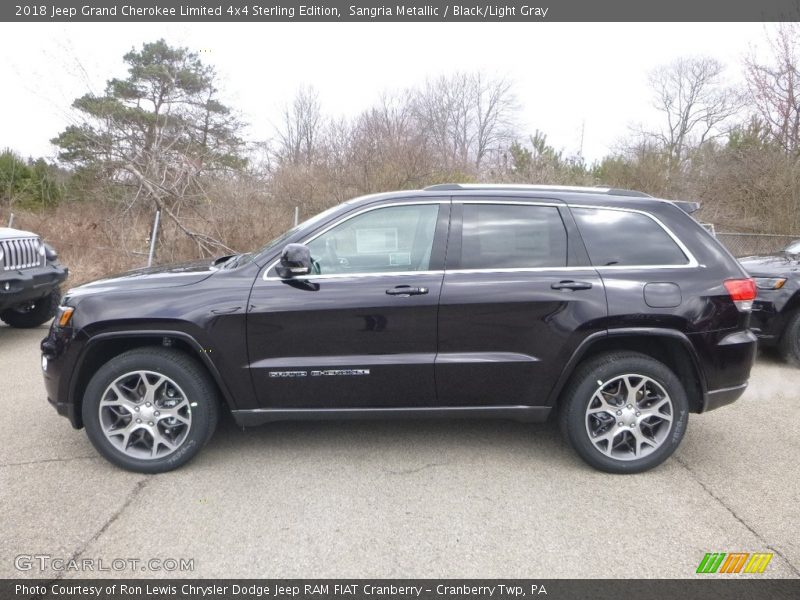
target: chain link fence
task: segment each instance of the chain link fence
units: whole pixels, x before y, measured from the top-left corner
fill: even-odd
[[[765,234],[749,233],[730,233],[716,232],[716,236],[728,249],[737,258],[754,255],[773,254],[782,250],[795,240],[800,240],[800,234],[796,235]]]

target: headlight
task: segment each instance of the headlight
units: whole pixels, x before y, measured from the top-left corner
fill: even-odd
[[[767,290],[777,290],[783,287],[787,280],[786,278],[771,278],[755,277],[755,282],[758,289]]]
[[[54,261],[58,258],[58,254],[54,248],[48,244],[44,243],[40,252],[45,256],[48,261]]]

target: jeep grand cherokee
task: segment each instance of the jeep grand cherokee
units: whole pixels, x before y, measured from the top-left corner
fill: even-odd
[[[685,433],[690,412],[701,413],[734,401],[745,391],[757,343],[748,326],[755,285],[731,255],[688,214],[696,204],[661,200],[625,190],[534,186],[439,185],[420,190],[372,195],[352,200],[310,219],[255,252],[190,264],[137,271],[82,286],[68,292],[41,350],[48,400],[78,428],[83,427],[100,454],[123,468],[152,473],[177,468],[195,455],[211,436],[223,405],[242,427],[285,419],[336,419],[378,417],[497,417],[539,422],[555,414],[568,441],[588,464],[608,472],[631,473],[653,468],[673,453]]]

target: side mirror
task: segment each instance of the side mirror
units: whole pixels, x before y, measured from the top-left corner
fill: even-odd
[[[311,254],[308,247],[302,244],[293,243],[286,246],[282,251],[279,263],[276,267],[276,271],[279,277],[283,279],[289,279],[296,276],[311,274],[312,268]]]

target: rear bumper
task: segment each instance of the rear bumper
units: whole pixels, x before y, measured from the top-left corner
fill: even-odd
[[[68,277],[68,269],[57,262],[53,262],[41,267],[16,271],[0,271],[0,310],[4,310],[28,301],[36,300],[45,296],[53,289],[62,283]]]
[[[740,398],[747,388],[751,370],[756,358],[758,339],[752,330],[742,330],[727,335],[717,342],[707,358],[706,362],[708,389],[703,395],[702,412],[715,409],[733,402]]]

